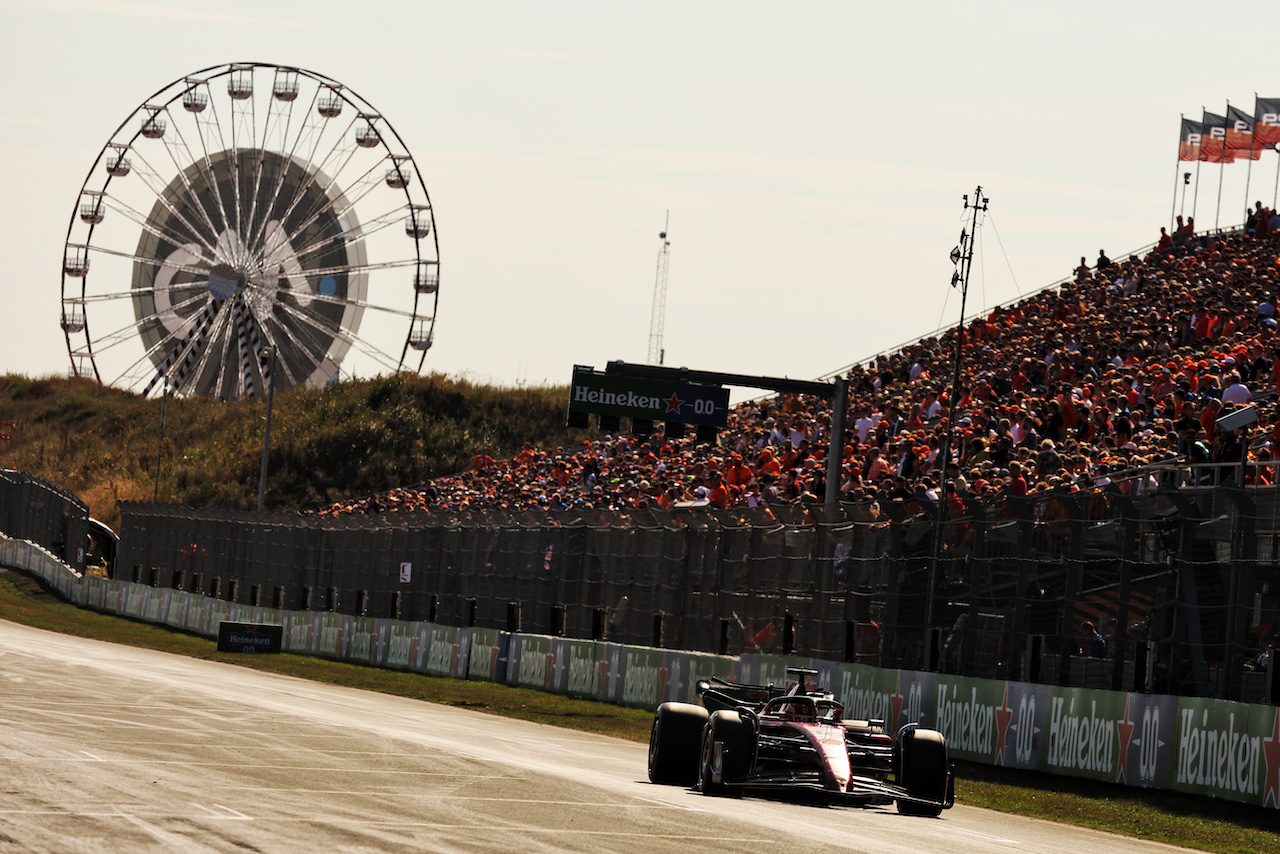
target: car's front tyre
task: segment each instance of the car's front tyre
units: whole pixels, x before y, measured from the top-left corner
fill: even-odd
[[[648,759],[648,775],[651,782],[659,784],[692,785],[697,779],[702,732],[710,714],[705,708],[692,704],[671,702],[660,705],[656,711],[651,731]]]
[[[721,710],[711,714],[703,730],[702,743],[699,760],[697,786],[704,795],[741,794],[741,785],[732,785],[739,783],[751,772],[754,761],[756,738],[754,726],[737,712]]]
[[[944,736],[937,731],[912,728],[902,733],[899,753],[898,784],[917,800],[901,799],[896,802],[899,814],[936,817],[940,814],[947,797],[949,766]],[[919,800],[935,802],[927,804]]]

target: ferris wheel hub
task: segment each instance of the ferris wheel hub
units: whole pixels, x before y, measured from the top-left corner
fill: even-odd
[[[242,285],[242,279],[238,271],[230,265],[225,263],[219,263],[213,267],[209,274],[208,281],[208,289],[210,294],[215,300],[224,301],[231,298]]]

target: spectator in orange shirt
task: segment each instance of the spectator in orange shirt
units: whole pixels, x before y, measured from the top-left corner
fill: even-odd
[[[729,454],[729,464],[726,468],[724,478],[727,484],[731,486],[744,487],[750,483],[754,476],[750,468],[743,464],[741,455],[736,452]]]
[[[766,474],[772,475],[776,479],[781,473],[782,469],[780,464],[774,457],[772,450],[769,448],[763,448],[756,459],[756,472],[757,478]]]

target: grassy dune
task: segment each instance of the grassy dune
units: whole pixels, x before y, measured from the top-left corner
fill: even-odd
[[[360,381],[340,382],[318,391],[297,388],[279,392],[274,398],[267,503],[272,510],[315,510],[338,501],[461,472],[482,448],[498,459],[512,456],[527,442],[548,449],[571,443],[571,433],[564,426],[568,389],[548,387],[505,389],[439,376],[396,375]],[[32,378],[0,375],[0,422],[13,422],[0,449],[2,465],[36,474],[83,499],[95,517],[116,528],[120,517],[116,501],[152,501],[193,506],[248,509],[256,506],[266,403],[256,399],[229,404],[205,399],[146,399],[80,378]],[[163,449],[159,427],[164,406]]]

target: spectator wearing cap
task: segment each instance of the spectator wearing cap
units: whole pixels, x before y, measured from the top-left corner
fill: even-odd
[[[718,473],[712,471],[707,480],[708,488],[711,490],[707,496],[712,504],[721,509],[727,509],[731,503],[730,492],[723,479]]]

